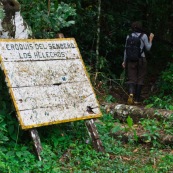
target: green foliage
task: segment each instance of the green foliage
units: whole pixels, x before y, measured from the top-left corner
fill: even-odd
[[[5,16],[5,15],[4,11],[1,5],[0,8],[0,19],[3,20]]]
[[[115,80],[119,77],[122,72],[121,64],[123,60],[124,47],[126,35],[130,33],[130,25],[132,21],[139,20],[143,22],[146,33],[154,32],[155,36],[152,50],[148,56],[151,66],[150,71],[158,73],[166,66],[166,62],[170,60],[172,47],[171,43],[172,34],[172,16],[171,1],[159,1],[159,3],[155,3],[155,1],[144,1],[140,0],[136,2],[132,2],[123,0],[116,3],[112,1],[102,1],[102,6],[100,24],[100,33],[99,56],[99,62],[97,62],[99,68],[99,72],[105,74],[99,77],[103,80],[105,76]],[[22,13],[27,22],[31,26],[35,38],[51,38],[55,37],[56,33],[60,31],[64,33],[65,37],[75,37],[83,58],[86,64],[91,67],[92,74],[95,71],[96,56],[97,28],[97,22],[91,22],[93,21],[97,21],[98,9],[97,11],[98,1],[85,0],[79,1],[72,0],[60,1],[51,0],[50,8],[48,5],[46,0],[42,1],[35,0],[33,1],[25,0],[21,1]],[[157,70],[153,70],[154,66],[158,66]]]
[[[167,155],[161,158],[161,162],[159,164],[160,169],[158,170],[161,172],[168,172],[172,171],[172,167],[171,170],[169,166],[168,166],[172,161],[173,163],[173,155],[171,154],[167,154]]]
[[[115,98],[111,95],[107,95],[105,99],[105,101],[108,103],[112,103],[110,102],[114,103],[115,102]]]
[[[144,119],[139,123],[141,123],[143,127],[146,132],[143,136],[145,137],[145,141],[148,142],[152,142],[154,146],[155,146],[159,145],[159,141],[158,143],[159,137],[160,125],[158,121],[154,119]]]
[[[138,141],[138,137],[136,131],[133,127],[134,123],[133,124],[133,120],[129,115],[127,118],[127,122],[128,128],[126,128],[126,131],[128,131],[132,130],[134,135],[134,139],[136,143]]]
[[[104,113],[102,117],[96,123],[100,137],[102,141],[106,151],[105,153],[98,153],[93,149],[92,144],[83,121],[63,124],[52,126],[38,128],[43,148],[43,152],[41,153],[42,161],[38,161],[33,150],[33,145],[30,138],[23,132],[19,128],[12,105],[9,99],[8,91],[3,82],[1,73],[0,90],[1,95],[0,100],[0,172],[4,173],[8,172],[23,173],[59,173],[72,172],[77,173],[84,172],[88,173],[93,172],[112,172],[171,172],[173,167],[172,163],[173,159],[172,155],[158,150],[162,147],[162,149],[168,148],[172,149],[172,145],[168,146],[161,145],[159,139],[159,131],[161,130],[169,134],[173,135],[172,124],[172,117],[164,121],[151,120],[145,119],[141,120],[141,127],[147,131],[144,136],[147,142],[153,144],[152,148],[146,148],[138,144],[138,138],[135,130],[133,127],[134,123],[130,115],[127,119],[128,130],[134,131],[134,143],[131,142],[127,144],[122,143],[119,139],[113,137],[112,133],[124,130],[115,120],[111,114]],[[101,27],[99,65],[98,81],[102,81],[102,90],[108,90],[107,86],[111,84],[122,71],[121,65],[123,54],[125,38],[129,32],[129,27],[132,20],[142,20],[149,32],[151,30],[159,36],[153,45],[153,53],[150,54],[155,65],[160,63],[164,66],[170,58],[172,47],[166,44],[163,41],[169,42],[172,37],[172,17],[169,15],[172,14],[171,5],[172,1],[159,1],[159,4],[154,1],[141,1],[135,2],[123,0],[117,3],[110,1],[102,1]],[[27,22],[32,27],[34,38],[54,38],[57,32],[62,31],[65,35],[75,37],[78,43],[80,50],[89,70],[92,78],[95,66],[95,58],[96,34],[97,26],[95,21],[97,20],[97,1],[82,1],[66,0],[66,3],[54,1],[50,1],[51,3],[49,8],[46,0],[40,1],[36,0],[32,1],[26,0],[21,1],[22,9],[22,13]],[[159,84],[160,92],[157,96],[153,96],[148,102],[149,106],[154,106],[171,110],[173,109],[172,104],[172,77],[173,67],[171,63],[165,72],[163,72]],[[108,102],[114,102],[114,99],[110,94],[104,99]],[[124,73],[122,73],[122,80],[124,80]],[[134,152],[137,148],[139,152]],[[156,159],[157,164],[154,163]]]
[[[0,144],[3,144],[9,140],[9,138],[7,136],[7,132],[6,125],[7,125],[5,121],[4,122],[5,116],[2,114],[0,114]]]
[[[26,172],[54,173],[69,172],[105,172],[133,172],[137,171],[144,172],[150,171],[153,172],[154,170],[152,162],[150,161],[157,157],[158,158],[157,167],[157,171],[171,171],[172,159],[171,155],[162,153],[154,152],[146,154],[147,151],[142,146],[138,156],[133,154],[136,147],[140,148],[141,147],[131,144],[125,145],[118,140],[113,138],[110,134],[110,132],[118,131],[122,130],[120,126],[115,126],[115,122],[116,123],[111,114],[103,114],[103,117],[96,123],[99,133],[101,139],[105,148],[106,153],[97,153],[93,148],[85,127],[83,121],[68,123],[40,128],[39,132],[42,142],[43,152],[41,153],[42,161],[38,161],[32,149],[33,145],[31,141],[24,144],[22,141],[18,141],[16,147],[11,140],[4,144],[0,144],[0,170],[2,173],[11,172],[21,173]],[[141,123],[146,130],[148,130],[148,136],[156,136],[157,131],[163,124],[159,123],[155,120],[151,120],[151,122],[144,120]],[[148,161],[141,167],[139,159],[141,160],[141,155],[146,155],[146,156]],[[127,121],[129,128],[133,128],[133,120],[128,116]],[[167,129],[170,129],[171,124],[167,124],[167,122],[163,122]],[[150,140],[159,140],[153,138]],[[154,147],[158,147],[155,144]]]
[[[159,91],[158,89],[157,95],[154,95],[149,98],[146,102],[148,105],[148,107],[156,107],[171,110],[173,110],[173,96],[172,98],[173,92],[173,64],[171,63],[170,62],[165,71],[163,71],[160,77],[160,79],[158,85]]]
[[[127,119],[127,123],[130,129],[131,127],[132,129],[133,124],[133,120],[129,115]]]
[[[61,31],[61,29],[68,27],[75,24],[74,17],[76,14],[76,10],[71,6],[63,2],[59,3],[56,1],[51,1],[50,6],[51,7],[47,6],[47,1],[45,0],[40,2],[36,0],[34,1],[26,0],[21,2],[22,10],[22,14],[24,18],[32,29],[33,35],[33,37],[38,38],[55,38],[56,34]]]
[[[166,134],[173,135],[173,129],[171,128],[173,125],[173,113],[172,115],[168,117],[168,119],[163,121],[162,123],[162,127],[164,127],[164,132],[165,130]]]
[[[173,86],[172,88],[173,84],[173,63],[169,63],[168,66],[165,71],[162,72],[160,82],[160,88],[161,94],[166,95],[173,95]]]

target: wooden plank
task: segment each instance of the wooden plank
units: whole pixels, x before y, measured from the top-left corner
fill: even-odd
[[[72,83],[68,84],[68,83],[57,86],[50,86],[32,87],[12,88],[12,90],[19,110],[34,109],[42,107],[43,108],[49,107],[53,106],[54,107],[62,105],[75,105],[83,103],[83,104],[86,102],[88,106],[95,107],[99,105],[94,105],[92,104],[97,102],[94,95],[87,81],[84,82],[76,83]]]
[[[52,85],[61,83],[72,82],[76,82],[88,80],[88,79],[84,70],[83,65],[80,59],[76,59],[74,60],[51,61],[36,61],[16,62],[2,62],[1,68],[6,71],[6,75],[9,79],[10,83],[9,87],[18,87],[31,86],[48,85]]]
[[[44,60],[52,60],[73,59],[80,58],[81,56],[77,47],[77,45],[74,39],[72,38],[66,39],[62,38],[60,39],[50,39],[52,40],[46,39],[24,39],[19,40],[15,39],[16,40],[5,39],[1,39],[0,44],[1,50],[1,54],[3,61],[23,61]]]
[[[41,108],[28,110],[20,111],[17,112],[18,115],[20,120],[22,129],[27,129],[42,126],[67,122],[87,119],[100,117],[101,115],[99,108],[95,108],[93,109],[94,113],[89,113],[87,110],[87,105],[85,105],[81,106],[80,104],[76,106],[78,107],[66,105],[62,105],[58,107]]]

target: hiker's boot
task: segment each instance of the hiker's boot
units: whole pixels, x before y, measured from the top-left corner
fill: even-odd
[[[129,94],[127,102],[127,104],[132,105],[134,104],[134,96],[135,84],[131,83],[130,85],[129,83]]]
[[[134,103],[134,95],[133,94],[129,94],[127,102],[128,105],[133,105]]]
[[[142,85],[137,85],[135,92],[134,104],[140,104],[141,102],[141,97]]]

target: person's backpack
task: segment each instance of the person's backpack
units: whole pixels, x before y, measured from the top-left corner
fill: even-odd
[[[140,47],[141,43],[141,38],[143,34],[142,33],[138,36],[133,36],[131,33],[129,36],[126,43],[126,56],[128,61],[138,61],[141,56],[142,52],[143,52]]]

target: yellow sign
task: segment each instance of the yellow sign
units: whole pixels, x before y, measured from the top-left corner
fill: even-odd
[[[12,99],[14,103],[19,121],[22,129],[26,129],[53,124],[100,117],[102,115],[91,84],[78,48],[75,39],[71,38],[63,38],[59,39],[26,39],[20,40],[0,39],[1,68],[5,74],[7,85],[9,88]]]

